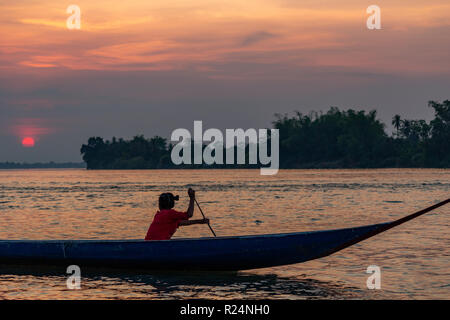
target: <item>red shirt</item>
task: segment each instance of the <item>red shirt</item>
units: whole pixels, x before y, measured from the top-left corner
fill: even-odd
[[[154,217],[153,221],[150,226],[146,235],[145,240],[169,240],[175,232],[178,227],[181,220],[188,220],[189,218],[187,212],[179,212],[175,210],[171,209],[167,210],[166,209],[157,212]]]

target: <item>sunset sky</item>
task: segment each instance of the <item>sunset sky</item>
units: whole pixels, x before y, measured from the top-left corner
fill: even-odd
[[[260,128],[270,126],[275,112],[282,113],[298,110],[304,112],[326,110],[332,105],[344,108],[378,109],[381,120],[388,123],[396,112],[403,117],[432,119],[432,112],[427,106],[427,100],[450,99],[450,2],[446,0],[333,1],[293,0],[196,0],[64,1],[0,0],[0,146],[0,161],[81,161],[79,147],[91,136],[130,138],[136,134],[169,136],[174,129],[184,127],[192,130],[193,120],[203,120],[205,128]],[[81,7],[81,30],[68,30],[66,9],[71,3]],[[366,8],[374,3],[381,8],[381,30],[368,30]],[[22,144],[26,137],[33,138],[34,143]]]

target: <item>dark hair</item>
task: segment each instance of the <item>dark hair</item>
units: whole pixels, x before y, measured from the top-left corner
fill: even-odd
[[[175,201],[175,200],[179,200],[171,193],[164,193],[159,196],[159,209],[162,210],[167,209],[171,209],[174,207]]]

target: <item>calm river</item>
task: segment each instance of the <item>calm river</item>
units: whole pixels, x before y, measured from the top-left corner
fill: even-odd
[[[181,195],[175,209],[184,210],[188,204],[187,187],[197,189],[197,198],[218,236],[278,233],[342,228],[390,221],[450,197],[450,170],[424,169],[387,169],[382,170],[283,170],[274,176],[259,176],[259,170],[152,170],[130,171],[42,170],[0,170],[0,239],[130,239],[143,238],[157,208],[157,196],[164,191]],[[40,269],[0,266],[0,299],[258,299],[262,298],[279,299],[450,299],[450,206],[448,205],[326,258],[299,264],[240,272],[233,274],[144,274],[117,272],[82,272],[81,290],[67,290],[65,268]],[[198,237],[211,236],[208,227],[204,225],[180,227],[174,237]],[[368,265],[378,265],[381,269],[381,290],[369,290],[366,285]],[[193,217],[201,218],[200,213],[196,210]]]

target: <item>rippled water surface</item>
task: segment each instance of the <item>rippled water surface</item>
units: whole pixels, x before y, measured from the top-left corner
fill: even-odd
[[[181,210],[187,207],[186,189],[191,186],[197,190],[197,197],[217,234],[221,236],[291,232],[331,229],[371,224],[393,220],[445,199],[450,196],[450,170],[388,169],[384,170],[283,170],[276,176],[260,176],[258,170],[173,170],[129,171],[43,170],[0,170],[0,239],[130,239],[143,238],[156,210],[158,195],[162,192],[173,192],[181,195],[176,207]],[[80,290],[67,290],[65,270],[60,268],[42,269],[23,267],[0,266],[0,299],[183,299],[187,298],[232,299],[286,298],[293,299],[325,298],[332,299],[417,299],[450,299],[450,206],[441,208],[328,257],[300,264],[234,273],[165,273],[120,272],[107,270],[82,270],[82,285]],[[210,236],[210,230],[204,225],[180,227],[174,237],[197,237]],[[369,265],[378,265],[381,269],[381,290],[368,290],[366,269]],[[201,217],[197,210],[193,217]]]

